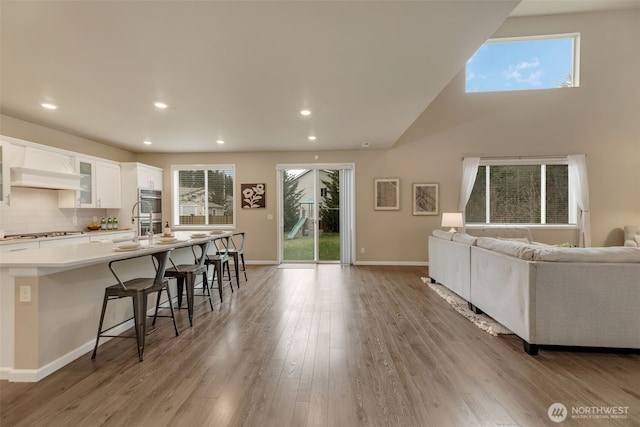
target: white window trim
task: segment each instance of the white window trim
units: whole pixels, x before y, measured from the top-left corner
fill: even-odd
[[[573,84],[571,87],[580,87],[580,39],[581,35],[578,31],[573,33],[546,34],[544,35],[516,36],[510,37],[496,38],[488,39],[484,44],[519,42],[556,39],[568,38],[572,38],[572,66],[571,71],[573,78]],[[480,93],[493,92],[491,91],[481,91],[477,92],[465,92],[468,93]],[[513,91],[504,91],[507,92],[520,92],[518,89]],[[543,90],[535,88],[531,90]],[[544,88],[548,90],[553,88]]]
[[[479,166],[489,166],[485,170],[486,177],[485,181],[486,209],[486,216],[487,222],[483,223],[472,222],[464,224],[466,228],[473,229],[492,227],[499,228],[518,226],[524,226],[532,228],[557,229],[574,229],[578,228],[577,220],[578,208],[575,197],[575,193],[570,185],[568,188],[568,217],[569,223],[565,224],[525,223],[490,223],[490,181],[489,177],[490,171],[490,166],[528,165],[544,166],[549,165],[568,165],[568,161],[567,157],[560,157],[550,156],[548,157],[488,157],[480,158]],[[545,182],[546,176],[541,173],[542,187],[543,194],[546,190]],[[545,208],[545,200],[543,197],[541,208]],[[544,210],[541,215],[541,222],[545,215]]]
[[[238,188],[236,176],[236,168],[235,164],[181,164],[179,165],[171,165],[171,220],[172,228],[179,229],[208,229],[235,229],[237,222],[237,200]],[[214,224],[194,225],[190,224],[186,225],[179,225],[175,223],[179,215],[179,205],[176,201],[176,190],[178,187],[178,176],[177,171],[186,170],[233,170],[234,183],[233,188],[234,197],[233,204],[233,224]]]

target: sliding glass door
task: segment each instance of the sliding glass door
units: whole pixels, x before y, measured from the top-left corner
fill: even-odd
[[[350,182],[351,169],[332,168],[332,164],[325,167],[308,167],[289,165],[278,169],[279,180],[280,244],[280,261],[285,262],[340,262],[351,263],[350,247],[352,227],[344,227],[352,222],[352,218],[345,216],[344,207],[352,204],[349,198],[344,197],[342,193],[352,194],[351,189],[347,187],[345,180]]]

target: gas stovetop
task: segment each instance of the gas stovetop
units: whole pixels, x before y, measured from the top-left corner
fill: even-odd
[[[5,236],[5,239],[33,239],[42,238],[57,237],[75,235],[81,235],[85,233],[82,231],[51,231],[49,232],[25,233],[20,234],[8,235]]]

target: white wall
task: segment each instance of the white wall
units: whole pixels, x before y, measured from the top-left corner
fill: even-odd
[[[12,234],[54,231],[69,231],[78,230],[87,231],[86,226],[93,221],[93,216],[102,217],[117,216],[119,209],[58,209],[58,190],[13,187],[11,195],[11,206],[7,208],[2,208],[0,218],[0,228],[8,235]],[[77,224],[72,223],[74,214],[77,218]]]
[[[164,168],[165,195],[170,193],[170,164],[191,163],[232,163],[236,165],[238,183],[266,182],[267,186],[267,208],[263,210],[237,210],[238,227],[248,231],[247,256],[253,260],[277,260],[277,221],[267,219],[267,215],[276,216],[276,182],[275,165],[279,163],[344,162],[356,164],[356,235],[357,261],[424,262],[428,260],[427,237],[433,229],[440,228],[440,217],[411,215],[411,183],[440,183],[440,212],[457,210],[462,157],[468,155],[562,155],[572,153],[587,153],[590,180],[593,245],[622,245],[622,226],[640,223],[640,88],[636,81],[640,73],[640,11],[627,11],[508,19],[495,36],[508,36],[578,32],[582,33],[581,87],[559,90],[466,94],[464,90],[464,69],[459,73],[396,143],[392,149],[319,152],[215,153],[198,153],[179,155],[151,154],[132,154],[133,160]],[[401,207],[400,211],[373,211],[373,179],[377,177],[400,177]],[[534,239],[551,243],[576,242],[575,230],[533,231]],[[3,118],[2,133],[21,138],[30,133],[25,124]],[[84,147],[88,154],[120,160],[121,151],[108,153],[103,144],[87,142]],[[170,212],[168,199],[162,211]],[[48,143],[42,139],[31,139],[35,142]],[[359,253],[362,247],[366,248],[366,254]],[[39,126],[35,135],[43,132]]]

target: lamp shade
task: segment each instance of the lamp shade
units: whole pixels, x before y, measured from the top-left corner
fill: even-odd
[[[460,212],[455,212],[451,213],[443,213],[441,227],[451,227],[450,231],[456,232],[455,227],[461,227],[464,225],[463,218],[463,214]]]

